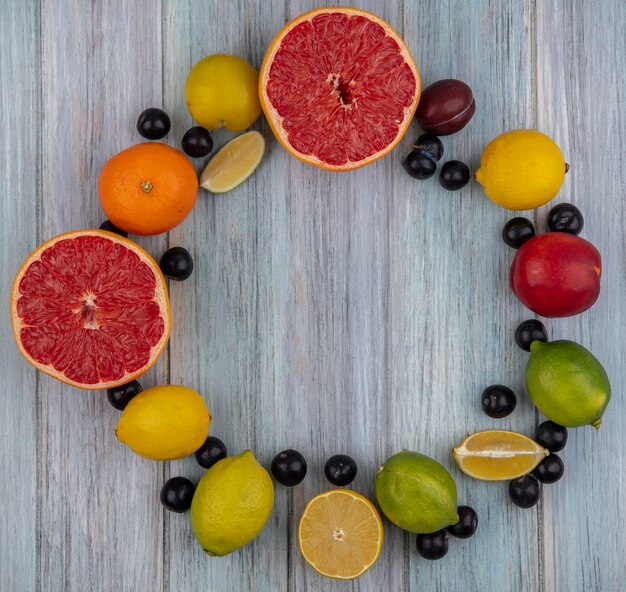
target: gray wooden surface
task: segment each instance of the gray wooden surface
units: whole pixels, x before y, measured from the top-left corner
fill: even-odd
[[[472,85],[479,108],[466,130],[445,140],[446,156],[476,165],[486,141],[509,128],[536,127],[556,138],[572,168],[557,200],[575,202],[586,215],[585,237],[596,243],[604,258],[603,292],[596,306],[579,317],[547,322],[551,336],[578,340],[601,358],[613,382],[614,397],[600,431],[573,429],[564,456],[567,474],[557,485],[546,487],[539,508],[523,512],[508,502],[505,485],[476,482],[457,471],[450,449],[470,432],[497,426],[532,434],[540,417],[523,394],[524,355],[512,343],[514,326],[529,315],[506,287],[511,252],[500,242],[499,230],[510,215],[490,203],[475,184],[451,195],[433,180],[417,183],[404,174],[399,164],[417,130],[413,129],[395,152],[368,168],[338,175],[318,170],[290,158],[273,139],[263,118],[255,125],[269,141],[263,165],[247,183],[221,198],[202,194],[190,218],[167,235],[137,241],[157,256],[169,245],[183,245],[193,253],[197,269],[187,282],[170,286],[174,326],[168,350],[142,382],[145,386],[167,382],[184,384],[202,392],[213,415],[212,433],[222,438],[233,454],[251,447],[266,467],[275,453],[289,446],[301,450],[310,462],[308,479],[293,491],[277,486],[275,510],[263,534],[246,549],[222,559],[206,557],[194,540],[187,517],[162,511],[157,491],[169,475],[201,476],[194,459],[159,464],[137,457],[116,441],[113,431],[117,416],[102,393],[81,392],[35,372],[19,355],[12,342],[8,312],[9,282],[30,249],[62,231],[97,226],[102,220],[95,186],[100,167],[117,151],[141,140],[133,127],[138,113],[147,106],[164,106],[173,120],[169,143],[176,145],[191,122],[181,93],[186,73],[197,59],[214,52],[238,53],[258,67],[269,42],[284,22],[317,4],[303,0],[289,2],[176,0],[85,2],[0,0],[0,263],[6,281],[1,291],[0,347],[0,473],[4,481],[0,522],[0,591],[305,591],[382,590],[616,592],[624,589],[626,416],[622,394],[626,379],[623,340],[626,329],[624,239],[625,43],[626,6],[622,0],[515,2],[440,0],[354,3],[378,13],[402,34],[427,84],[442,77],[459,77]],[[308,498],[329,486],[321,476],[325,458],[340,451],[354,456],[360,468],[353,488],[371,497],[376,466],[403,447],[419,450],[445,463],[457,480],[460,501],[477,509],[481,525],[474,539],[452,542],[446,559],[430,563],[417,556],[414,538],[389,525],[380,561],[355,583],[323,580],[302,561],[295,536],[298,518]],[[515,414],[497,424],[481,413],[478,398],[484,385],[507,383],[521,395]],[[547,208],[532,213],[542,226]],[[218,146],[233,135],[217,132]]]

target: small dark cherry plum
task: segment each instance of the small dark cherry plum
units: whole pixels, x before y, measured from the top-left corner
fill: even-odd
[[[459,522],[453,525],[449,526],[445,529],[449,534],[461,539],[467,539],[474,535],[477,529],[478,523],[477,513],[470,506],[457,506],[457,512],[459,516]]]
[[[158,108],[148,108],[141,113],[138,119],[136,127],[140,135],[145,138],[151,140],[158,140],[163,138],[169,133],[171,126],[171,122],[169,116],[162,110]]]
[[[506,245],[512,248],[517,249],[521,247],[524,243],[535,236],[535,229],[533,223],[525,217],[515,217],[508,221],[504,226],[502,230],[502,238]]]
[[[562,203],[552,207],[548,214],[547,221],[549,229],[554,232],[565,232],[577,235],[582,231],[584,224],[584,219],[582,214],[578,208],[572,204],[568,203]]]
[[[526,509],[533,507],[538,503],[541,492],[541,484],[533,475],[526,475],[510,481],[508,490],[510,497],[514,504],[521,508]]]
[[[483,411],[490,417],[496,419],[504,418],[512,413],[516,406],[516,396],[513,390],[503,385],[492,385],[484,389],[481,395],[481,403]]]
[[[193,483],[184,477],[174,477],[165,482],[160,493],[160,501],[165,508],[173,512],[180,513],[184,513],[190,509],[195,489]]]
[[[417,151],[428,157],[436,163],[440,160],[444,152],[443,144],[437,136],[430,134],[423,134],[418,137],[413,148]]]
[[[446,162],[442,167],[440,172],[439,179],[440,185],[445,189],[451,191],[456,191],[467,185],[471,177],[469,167],[463,162],[456,160],[452,160]]]
[[[132,398],[133,398],[142,391],[142,387],[138,380],[134,380],[130,382],[116,387],[108,388],[107,391],[107,399],[112,406],[120,411],[124,410]]]
[[[99,227],[99,229],[115,233],[119,235],[128,238],[128,233],[120,229],[116,226],[109,220],[105,220]]]
[[[216,437],[209,436],[203,444],[194,454],[195,457],[198,464],[204,468],[210,468],[220,460],[227,457],[227,449],[223,441]]]
[[[418,150],[412,150],[407,156],[402,163],[402,165],[406,172],[412,177],[419,180],[424,180],[433,176],[436,170],[436,162]]]
[[[558,452],[565,448],[568,438],[568,432],[567,428],[549,420],[540,424],[537,429],[535,438],[536,442],[551,452]]]
[[[441,530],[428,534],[421,534],[417,535],[417,549],[419,554],[426,559],[433,560],[437,560],[442,558],[448,553],[448,535],[445,530]]]
[[[548,340],[547,330],[541,321],[534,319],[530,319],[525,321],[524,321],[516,328],[514,338],[516,343],[519,348],[530,353],[530,346],[533,341],[538,340],[546,343]]]
[[[561,458],[557,454],[551,453],[549,456],[545,457],[533,471],[534,476],[540,481],[545,484],[551,484],[560,480],[564,473],[564,464]]]
[[[189,278],[193,272],[194,264],[191,254],[184,247],[174,247],[167,250],[160,258],[159,265],[164,275],[171,279],[178,281],[183,281]]]
[[[272,461],[271,466],[272,473],[278,482],[289,487],[297,485],[303,481],[307,472],[307,464],[303,455],[298,451],[291,449],[287,449],[276,455]]]
[[[346,455],[340,454],[329,458],[325,464],[324,471],[326,477],[331,484],[339,486],[345,486],[351,483],[357,475],[357,466],[355,460]]]
[[[200,158],[209,154],[213,149],[213,141],[210,131],[200,126],[194,126],[184,133],[181,144],[184,151],[187,155],[193,158]]]

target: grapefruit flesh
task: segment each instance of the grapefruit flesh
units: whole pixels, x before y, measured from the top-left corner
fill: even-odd
[[[289,152],[305,162],[330,170],[348,170],[364,166],[386,154],[398,143],[406,131],[418,104],[420,92],[420,80],[417,68],[408,50],[399,36],[383,20],[362,10],[345,8],[322,8],[304,14],[287,24],[275,38],[266,55],[260,71],[259,90],[262,107],[276,137]]]
[[[126,383],[143,374],[155,361],[169,337],[170,325],[169,303],[164,279],[156,263],[145,251],[131,241],[109,232],[90,230],[69,233],[53,238],[33,252],[22,266],[13,283],[11,303],[14,336],[21,353],[40,370],[71,385],[89,389],[107,388]]]

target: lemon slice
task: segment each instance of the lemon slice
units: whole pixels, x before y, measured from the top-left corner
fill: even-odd
[[[490,430],[475,433],[469,436],[457,447],[453,451],[454,457],[460,469],[466,474],[477,479],[489,481],[510,480],[525,475],[534,469],[549,452],[531,439],[521,434],[509,431],[497,430]]]
[[[373,565],[380,555],[383,539],[383,526],[380,516],[374,506],[368,499],[353,491],[346,489],[337,489],[320,494],[310,500],[303,513],[299,523],[298,536],[300,549],[306,561],[323,576],[339,579],[353,579],[361,575]]]
[[[200,185],[212,193],[223,193],[232,190],[248,178],[258,166],[263,156],[265,149],[265,141],[262,135],[256,131],[250,131],[235,138],[222,147],[209,162],[202,173],[200,179]]]

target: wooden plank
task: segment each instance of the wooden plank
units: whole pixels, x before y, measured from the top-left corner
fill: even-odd
[[[381,558],[371,569],[353,583],[343,583],[323,578],[305,563],[299,551],[296,536],[297,522],[308,500],[317,493],[332,488],[323,475],[324,461],[335,453],[352,455],[358,466],[357,477],[350,487],[372,499],[375,473],[396,438],[391,420],[398,393],[390,391],[389,320],[390,242],[391,193],[394,180],[400,173],[395,153],[363,169],[339,174],[322,171],[293,161],[285,190],[288,196],[289,292],[284,345],[283,396],[290,396],[291,435],[311,458],[311,477],[294,491],[290,576],[290,590],[407,590],[407,581],[403,532],[387,524]],[[372,11],[386,20],[402,34],[402,3],[356,2],[357,6]],[[308,1],[290,2],[287,17],[292,18],[316,6]]]
[[[604,253],[604,292],[594,308],[578,318],[546,322],[553,336],[579,340],[605,363],[616,391],[601,431],[573,430],[564,457],[567,475],[560,483],[545,490],[539,509],[522,512],[508,502],[505,485],[477,483],[461,475],[450,458],[450,447],[472,431],[497,425],[532,434],[538,416],[521,392],[524,355],[513,346],[512,331],[528,315],[505,286],[511,252],[500,243],[499,230],[509,215],[486,201],[477,186],[449,195],[433,180],[414,183],[398,166],[417,130],[389,157],[361,171],[335,176],[294,161],[277,145],[263,120],[257,126],[268,138],[268,155],[250,182],[223,198],[202,195],[191,217],[171,234],[170,242],[191,248],[197,271],[187,283],[171,285],[174,322],[169,373],[166,356],[143,381],[145,386],[172,380],[203,392],[214,415],[213,433],[223,438],[233,454],[251,446],[267,468],[274,453],[288,446],[300,449],[310,461],[306,483],[291,491],[278,487],[274,515],[260,538],[243,551],[223,559],[207,559],[194,540],[186,516],[168,516],[158,505],[158,490],[167,474],[202,475],[192,458],[165,467],[136,457],[116,442],[112,432],[117,417],[101,394],[79,393],[29,369],[16,352],[6,323],[0,335],[4,392],[0,409],[5,420],[0,468],[10,484],[0,525],[0,588],[58,590],[353,590],[434,588],[441,590],[619,590],[626,573],[619,551],[625,545],[620,494],[626,486],[626,474],[620,469],[626,414],[619,404],[619,389],[625,378],[621,357],[625,318],[619,305],[625,286],[622,189],[625,179],[618,153],[625,131],[619,108],[624,95],[624,4],[614,0],[591,7],[580,1],[537,3],[537,38],[534,42],[534,5],[426,1],[419,3],[357,3],[381,15],[405,37],[426,83],[448,75],[467,79],[476,93],[478,108],[474,121],[460,135],[445,139],[446,156],[476,164],[484,143],[507,128],[536,125],[557,139],[573,167],[558,200],[576,202],[586,215],[585,235]],[[0,23],[0,126],[1,177],[0,264],[7,278],[35,243],[67,229],[95,226],[101,221],[96,192],[97,172],[110,155],[138,140],[133,121],[144,106],[164,104],[174,120],[169,142],[177,145],[190,121],[181,95],[184,76],[195,59],[218,50],[241,54],[258,66],[267,45],[284,20],[313,7],[309,1],[286,3],[180,3],[169,0],[161,4],[43,2],[43,96],[39,97],[39,5],[4,5]],[[414,539],[388,524],[381,561],[353,584],[323,580],[302,561],[295,538],[298,518],[308,498],[329,487],[321,474],[325,458],[339,451],[353,455],[360,466],[354,489],[371,496],[376,465],[402,447],[418,449],[447,464],[457,480],[461,500],[479,511],[480,529],[474,540],[453,543],[446,560],[428,563],[416,554]],[[520,393],[518,410],[497,424],[480,414],[478,392],[490,382],[507,382]],[[166,237],[139,241],[157,256],[165,247]],[[41,383],[40,433],[37,427],[36,380]],[[40,233],[37,228],[37,196],[42,196]],[[41,149],[31,139],[41,123]],[[217,146],[234,135],[220,131]],[[531,55],[536,44],[536,81]]]
[[[457,483],[460,503],[472,506],[479,515],[479,531],[468,541],[451,540],[447,558],[437,562],[426,561],[417,554],[414,536],[407,536],[410,589],[527,591],[540,589],[537,510],[522,511],[509,502],[506,484],[478,482],[460,473],[452,458],[451,448],[472,432],[487,429],[509,429],[533,435],[535,410],[523,395],[523,356],[512,341],[515,327],[527,314],[508,289],[508,269],[513,252],[502,243],[499,230],[511,215],[488,201],[476,182],[453,194],[442,189],[435,178],[418,183],[400,174],[399,161],[419,132],[413,129],[396,156],[390,206],[389,350],[390,372],[388,391],[395,397],[386,431],[396,436],[388,444],[389,454],[401,448],[416,449],[437,459],[450,469]],[[445,149],[442,163],[453,158],[467,162],[474,172],[478,167],[482,150],[490,139],[509,129],[532,126],[532,86],[530,9],[522,3],[463,2],[453,0],[442,2],[405,3],[404,36],[422,72],[424,86],[447,77],[463,79],[472,87],[478,108],[472,122],[458,134],[442,138]],[[480,394],[487,385],[508,384],[518,395],[518,406],[512,415],[500,421],[489,420],[480,409]]]
[[[623,197],[626,175],[621,152],[626,136],[624,105],[626,71],[625,46],[626,5],[619,0],[610,0],[600,3],[554,1],[537,3],[538,109],[539,129],[551,135],[561,147],[571,168],[557,200],[575,203],[586,217],[582,236],[595,244],[603,255],[602,293],[594,307],[580,316],[546,323],[553,338],[573,339],[591,350],[604,363],[615,391],[599,432],[586,428],[570,430],[569,442],[562,455],[567,470],[561,482],[544,490],[545,591],[572,590],[590,592],[623,589],[626,571],[621,551],[626,543],[624,528],[626,516],[622,499],[626,486],[626,473],[623,469],[623,452],[626,448],[626,418],[621,393],[626,380],[623,338],[626,328],[626,314],[622,305],[626,282],[623,236],[626,213]],[[545,221],[547,206],[539,217]]]
[[[8,316],[11,281],[19,266],[36,244],[41,188],[40,163],[41,149],[39,141],[41,68],[39,39],[40,9],[35,3],[14,3],[2,3],[0,10],[0,131],[0,268],[5,279],[0,295],[0,308],[3,312],[0,336],[2,395],[0,399],[0,416],[2,420],[2,436],[0,440],[0,473],[3,477],[3,510],[0,514],[0,590],[25,590],[34,588],[36,580],[38,545],[37,462],[37,430],[38,415],[36,389],[36,371],[22,358],[14,344]]]
[[[135,455],[115,439],[114,430],[118,415],[108,404],[104,392],[81,392],[41,375],[42,428],[39,455],[42,478],[41,520],[42,543],[41,590],[162,590],[162,513],[158,498],[163,466]],[[128,2],[79,3],[63,1],[43,2],[43,187],[44,195],[42,240],[71,229],[95,227],[103,220],[97,197],[97,177],[105,161],[120,150],[141,140],[135,129],[136,118],[143,108],[162,103],[160,2]],[[144,386],[165,382],[165,356],[142,380]],[[156,255],[165,247],[165,237],[137,241]]]
[[[170,234],[170,244],[186,246],[193,254],[196,266],[193,276],[183,284],[172,283],[173,332],[171,340],[170,382],[186,384],[204,394],[213,416],[211,433],[223,439],[232,455],[251,447],[260,462],[268,469],[273,454],[289,445],[293,426],[283,398],[290,396],[279,383],[285,370],[281,362],[285,325],[283,317],[287,294],[286,200],[283,180],[290,161],[271,141],[263,164],[250,181],[225,196],[212,196],[202,190],[193,214]],[[184,3],[169,1],[164,3],[164,33],[163,44],[165,105],[174,122],[170,141],[178,146],[185,130],[193,124],[184,102],[183,86],[188,71],[197,60],[211,53],[230,53],[242,56],[258,68],[271,35],[284,23],[284,10],[273,3]],[[169,590],[286,590],[288,574],[288,492],[277,487],[274,513],[260,537],[247,547],[224,558],[207,558],[193,536],[187,515],[170,517],[167,543],[169,550]],[[170,464],[170,475],[181,474],[197,480],[204,473],[192,457]],[[236,134],[223,130],[215,134],[216,149]],[[257,126],[269,141],[270,133],[262,119]],[[199,170],[205,161],[197,161]]]

